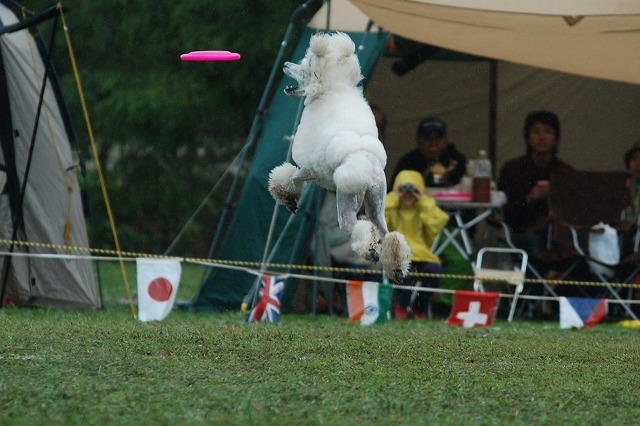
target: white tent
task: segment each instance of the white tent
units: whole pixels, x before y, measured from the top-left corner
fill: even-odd
[[[470,158],[494,143],[496,169],[506,160],[524,152],[522,128],[526,114],[531,110],[548,109],[558,113],[562,129],[560,156],[579,169],[610,170],[623,169],[622,155],[640,136],[640,84],[640,56],[635,53],[640,42],[640,3],[625,1],[463,1],[333,0],[330,7],[324,6],[310,24],[323,30],[328,22],[333,30],[362,30],[369,19],[385,30],[415,41],[495,59],[495,111],[492,119],[490,88],[492,73],[490,61],[449,61],[427,60],[402,77],[394,74],[390,66],[400,58],[381,57],[365,91],[369,101],[380,105],[389,117],[386,145],[389,156],[387,172],[393,168],[400,156],[414,146],[416,124],[427,115],[438,115],[448,123],[451,140]],[[489,125],[495,125],[494,136]],[[332,12],[327,20],[327,10]]]
[[[78,159],[71,149],[72,131],[69,122],[65,120],[65,110],[54,78],[49,74],[39,111],[41,89],[46,72],[42,52],[43,46],[23,28],[12,11],[7,7],[4,1],[0,2],[0,161],[6,180],[0,199],[0,238],[5,240],[14,239],[42,244],[38,246],[11,245],[5,242],[0,245],[0,251],[5,253],[9,250],[19,254],[89,254],[58,248],[62,246],[81,248],[89,248],[77,175]],[[27,305],[65,307],[99,308],[101,303],[94,278],[91,260],[1,255],[0,260],[0,287],[5,300]]]
[[[632,0],[541,0],[533,1],[511,0],[352,0],[351,2],[378,24],[397,35],[438,46],[492,58],[587,76],[640,84],[640,56],[635,53],[640,43],[640,2]]]

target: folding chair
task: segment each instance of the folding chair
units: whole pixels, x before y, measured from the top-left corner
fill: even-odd
[[[624,257],[620,260],[620,272],[619,277],[623,277],[620,282],[628,284],[635,280],[640,273],[640,216],[637,216],[635,224],[635,232],[628,233],[625,237],[629,240],[631,250],[628,254],[623,252]],[[633,289],[629,289],[629,294],[633,293]]]
[[[560,279],[565,279],[576,271],[590,270],[597,279],[603,283],[610,295],[617,299],[630,317],[637,320],[637,317],[604,275],[591,265],[601,263],[589,254],[588,245],[590,233],[594,232],[593,227],[602,221],[616,229],[620,236],[628,235],[636,223],[622,220],[624,210],[627,200],[626,182],[629,176],[624,172],[560,171],[551,176],[549,202],[552,224],[551,245],[549,251],[531,258],[544,261],[552,266],[561,268]],[[619,264],[607,266],[613,269],[618,277],[620,269],[627,266],[628,260],[624,259]],[[586,264],[589,268],[577,268]]]
[[[553,287],[549,285],[547,281],[543,275],[531,262],[527,262],[526,268],[528,273],[540,281],[544,289],[543,296],[547,296],[547,295],[558,298],[558,296]],[[508,226],[505,221],[500,221],[497,225],[501,227],[503,237],[502,238],[504,242],[509,248],[513,249],[517,249],[516,245],[515,245],[511,239],[510,231]],[[535,303],[530,303],[529,311],[533,311],[537,305],[537,301],[531,301]]]
[[[483,280],[496,279],[506,282],[515,286],[515,290],[508,317],[508,321],[512,322],[518,298],[522,291],[524,286],[525,274],[528,262],[528,255],[524,250],[515,248],[489,247],[484,247],[478,251],[476,263],[476,269],[475,273],[476,279],[474,282],[474,290],[484,292]],[[508,256],[519,255],[521,260],[519,270],[510,270],[486,268],[482,267],[485,253],[507,254]]]

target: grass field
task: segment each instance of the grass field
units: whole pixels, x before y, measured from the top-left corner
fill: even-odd
[[[106,309],[96,312],[9,308],[0,311],[0,424],[303,424],[451,424],[455,425],[530,424],[637,424],[640,417],[638,382],[640,375],[640,348],[637,331],[610,323],[579,331],[561,331],[556,322],[499,321],[493,328],[465,329],[445,325],[441,318],[426,322],[392,321],[371,328],[349,324],[344,317],[284,315],[281,324],[244,324],[240,313],[197,314],[175,311],[163,322],[141,323],[133,319],[128,306],[115,302],[126,296],[119,283],[118,287],[104,286]],[[190,298],[197,287],[200,269],[186,266],[179,297]],[[122,279],[109,276],[113,283]]]

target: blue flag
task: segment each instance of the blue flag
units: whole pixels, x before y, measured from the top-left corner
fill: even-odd
[[[607,304],[605,299],[587,298],[559,297],[560,309],[560,328],[563,329],[574,327],[581,329],[594,326],[607,316]]]

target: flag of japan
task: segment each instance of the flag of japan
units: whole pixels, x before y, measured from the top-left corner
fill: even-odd
[[[181,275],[181,265],[179,260],[169,259],[159,259],[137,258],[138,309],[138,320],[145,321],[162,320],[170,313],[173,307]]]
[[[487,327],[492,325],[494,320],[499,297],[499,293],[486,292],[477,292],[456,290],[454,294],[454,299],[451,313],[447,320],[447,324],[461,326],[465,328],[478,327]]]

